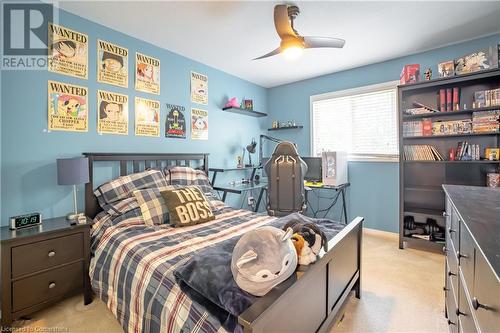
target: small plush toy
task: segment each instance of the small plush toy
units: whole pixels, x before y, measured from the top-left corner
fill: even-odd
[[[284,231],[271,226],[265,226],[250,231],[243,235],[238,241],[233,250],[231,266],[232,275],[236,283],[240,288],[249,293],[256,296],[262,296],[268,293],[271,289],[291,276],[295,270],[297,265],[297,256],[291,239],[292,233],[291,228]]]
[[[308,265],[316,261],[316,255],[314,254],[309,246],[308,242],[304,240],[304,239],[300,234],[296,233],[294,234],[293,234],[291,239],[294,245],[297,254],[298,262],[299,265]]]
[[[299,258],[298,260],[300,265],[308,265],[308,264],[316,261],[316,257],[319,253],[322,247],[326,250],[327,242],[325,234],[314,223],[302,222],[298,220],[293,220],[285,224],[284,229],[292,228],[294,234],[298,234],[303,238],[304,242],[303,247],[301,251],[297,251]],[[309,254],[311,253],[315,257],[313,258]]]
[[[239,105],[237,97],[232,97],[234,98],[229,99],[227,103],[226,103],[224,107],[228,108],[229,107],[237,107],[241,106]]]

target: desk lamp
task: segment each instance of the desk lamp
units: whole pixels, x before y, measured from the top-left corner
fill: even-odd
[[[57,169],[58,185],[73,185],[73,196],[74,212],[70,213],[66,216],[67,220],[74,220],[83,215],[83,213],[78,213],[76,191],[77,193],[77,185],[84,184],[89,182],[89,168],[88,159],[81,157],[73,158],[57,159]]]

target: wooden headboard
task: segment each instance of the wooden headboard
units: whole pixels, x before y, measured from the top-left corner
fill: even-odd
[[[86,216],[93,218],[102,210],[98,203],[94,193],[94,176],[93,178],[94,164],[97,162],[119,162],[119,172],[121,177],[133,173],[143,171],[149,168],[156,168],[162,170],[169,166],[192,166],[196,162],[200,167],[208,176],[208,154],[180,153],[114,153],[83,153],[84,156],[88,158],[89,164],[89,181],[85,186],[85,212]]]

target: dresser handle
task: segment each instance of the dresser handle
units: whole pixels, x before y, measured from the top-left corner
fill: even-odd
[[[475,297],[473,297],[472,302],[472,303],[474,310],[479,310],[477,309],[482,308],[486,310],[491,309],[488,306],[483,304],[479,303],[478,299]]]
[[[450,234],[454,232],[456,232],[456,230],[455,230],[450,227],[448,230],[448,231]]]
[[[449,324],[447,325],[455,325],[457,324],[448,319],[447,323]]]
[[[468,256],[460,253],[458,250],[456,253],[456,255],[458,259],[463,258],[468,258]]]
[[[50,284],[49,282],[48,288],[51,289],[55,288],[56,287],[56,283],[55,282],[51,282]]]
[[[454,274],[451,270],[449,271],[448,272],[448,276],[456,276],[455,272]]]
[[[51,251],[49,252],[48,253],[48,257],[53,257],[57,254],[56,253],[55,251]]]

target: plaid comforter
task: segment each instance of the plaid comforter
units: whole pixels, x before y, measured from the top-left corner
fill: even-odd
[[[236,210],[226,207],[217,211],[215,220],[202,224],[174,229],[167,224],[151,227],[145,226],[138,208],[120,216],[113,216],[103,212],[96,217],[92,235],[93,256],[90,268],[90,275],[94,291],[104,301],[127,332],[223,332],[220,322],[206,311],[203,305],[195,302],[182,292],[175,280],[173,273],[176,268],[187,261],[197,251],[269,223],[276,218],[243,210]]]

